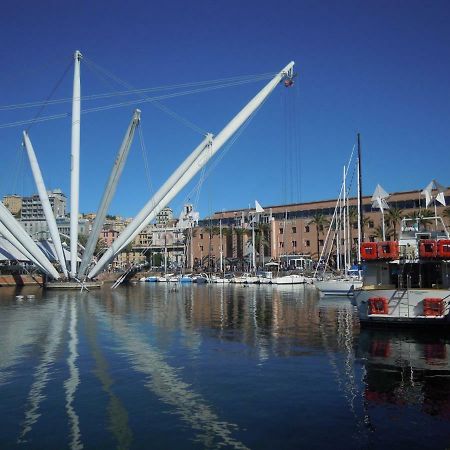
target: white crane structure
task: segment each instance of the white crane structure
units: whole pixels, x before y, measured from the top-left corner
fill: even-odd
[[[78,272],[78,278],[81,278],[85,273],[92,259],[98,239],[104,223],[111,202],[116,190],[117,185],[123,170],[133,139],[135,131],[140,121],[140,110],[136,109],[131,120],[116,158],[97,213],[92,230],[85,248],[80,266]]]
[[[272,80],[252,99],[243,108],[222,130],[214,139],[209,133],[202,142],[179,167],[159,190],[147,203],[134,219],[122,232],[88,274],[88,278],[92,279],[131,241],[136,237],[139,233],[180,191],[198,172],[262,104],[279,83],[287,78],[292,79],[294,62],[290,62],[287,66],[274,76]]]
[[[48,226],[49,230],[55,249],[57,258],[66,279],[68,275],[61,241],[55,218],[48,196],[40,168],[30,139],[26,131],[23,131],[23,140],[29,159],[33,175]]]
[[[5,227],[0,220],[0,235],[4,237],[7,241],[32,262],[44,272],[47,272],[32,255],[26,249],[9,230]]]
[[[12,215],[6,207],[0,201],[0,220],[6,228],[23,247],[28,251],[43,270],[54,279],[59,279],[60,275],[59,274],[46,256],[42,252],[37,245],[20,224]]]
[[[23,142],[27,152],[33,175],[60,266],[65,278],[80,279],[93,279],[123,248],[127,246],[158,213],[172,200],[259,108],[281,81],[288,87],[292,84],[294,62],[291,62],[273,77],[231,120],[215,137],[211,133],[207,133],[201,142],[186,158],[145,205],[130,224],[126,227],[89,272],[89,267],[93,259],[94,250],[125,164],[136,129],[140,122],[140,110],[135,110],[118,152],[98,210],[95,221],[83,254],[80,266],[77,271],[78,251],[78,231],[80,168],[80,126],[81,104],[80,63],[82,56],[77,49],[74,54],[74,68],[71,127],[71,177],[70,210],[70,271],[66,264],[63,248],[54,215],[45,186],[43,178],[33,146],[27,132],[23,131]],[[25,230],[0,201],[0,233],[16,248],[51,278],[58,280],[61,276],[49,259],[41,250]]]
[[[70,254],[71,258],[70,273],[71,277],[75,278],[77,266],[78,221],[79,207],[79,183],[80,161],[80,126],[81,104],[80,69],[80,62],[82,58],[81,53],[77,50],[74,55],[74,70],[73,91],[72,114],[71,156],[71,168],[70,223]]]

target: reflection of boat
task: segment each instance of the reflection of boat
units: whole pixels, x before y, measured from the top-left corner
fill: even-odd
[[[358,307],[360,321],[364,324],[431,325],[450,325],[449,311],[450,289],[449,269],[450,251],[450,241],[448,233],[442,220],[438,216],[426,219],[438,227],[438,221],[443,229],[429,232],[420,219],[402,219],[400,241],[374,242],[366,242],[361,244],[362,257],[365,262],[364,285],[360,291],[355,292],[355,303]]]
[[[357,356],[364,364],[366,373],[364,397],[369,406],[394,405],[398,407],[419,407],[421,412],[428,415],[444,417],[450,420],[450,336],[443,339],[441,335],[430,333],[406,333],[401,330],[394,331],[390,330],[363,329],[360,334],[357,349]],[[413,429],[419,434],[425,431],[426,423],[424,419],[417,421],[418,426]],[[440,447],[434,442],[435,447]],[[432,432],[438,432],[437,428]]]

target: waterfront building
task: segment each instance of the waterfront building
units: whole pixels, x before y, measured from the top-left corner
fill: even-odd
[[[264,210],[255,226],[257,235],[261,235],[256,246],[258,265],[269,259],[278,260],[285,255],[308,255],[317,260],[324,246],[329,223],[336,205],[336,199],[281,205],[263,206]],[[218,231],[219,223],[222,222],[223,234],[223,254],[230,266],[239,263],[243,269],[249,261],[248,252],[251,239],[251,219],[252,211],[247,208],[217,212],[209,218],[199,221],[198,226],[194,228],[192,247],[194,264],[205,266],[217,265],[220,252]],[[411,216],[424,213],[434,215],[434,205],[426,211],[425,200],[420,190],[392,193],[388,200],[391,210],[400,212],[402,216]],[[370,195],[362,198],[364,223],[363,236],[366,241],[381,241],[381,212],[373,207]],[[358,243],[356,211],[357,198],[349,198],[351,216],[351,237],[354,254]],[[387,227],[387,239],[393,239],[400,225],[400,219],[395,221],[390,220]],[[450,187],[445,190],[446,203],[450,204]],[[445,208],[437,204],[437,214],[442,216]],[[385,219],[389,219],[389,212],[386,210]]]

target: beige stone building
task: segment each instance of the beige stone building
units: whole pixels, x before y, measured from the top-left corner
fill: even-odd
[[[2,201],[4,205],[11,213],[14,217],[19,218],[20,218],[21,214],[22,204],[22,197],[18,195],[7,195],[3,197],[3,201]]]

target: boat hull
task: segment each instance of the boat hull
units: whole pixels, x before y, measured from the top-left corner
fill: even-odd
[[[303,284],[305,283],[305,279],[303,276],[299,275],[289,275],[285,276],[279,277],[272,279],[272,284],[281,285]]]
[[[317,280],[313,283],[319,291],[321,295],[340,296],[346,296],[351,297],[354,295],[354,291],[362,287],[362,282],[357,280]]]
[[[360,321],[363,326],[371,325],[384,326],[425,326],[429,327],[444,326],[450,326],[449,306],[450,290],[440,289],[409,289],[405,290],[389,289],[363,289],[355,292],[353,303],[357,308]],[[424,298],[439,298],[444,300],[444,315],[428,316],[424,315]],[[388,305],[387,314],[370,314],[369,303],[369,298],[380,298],[387,299]]]

